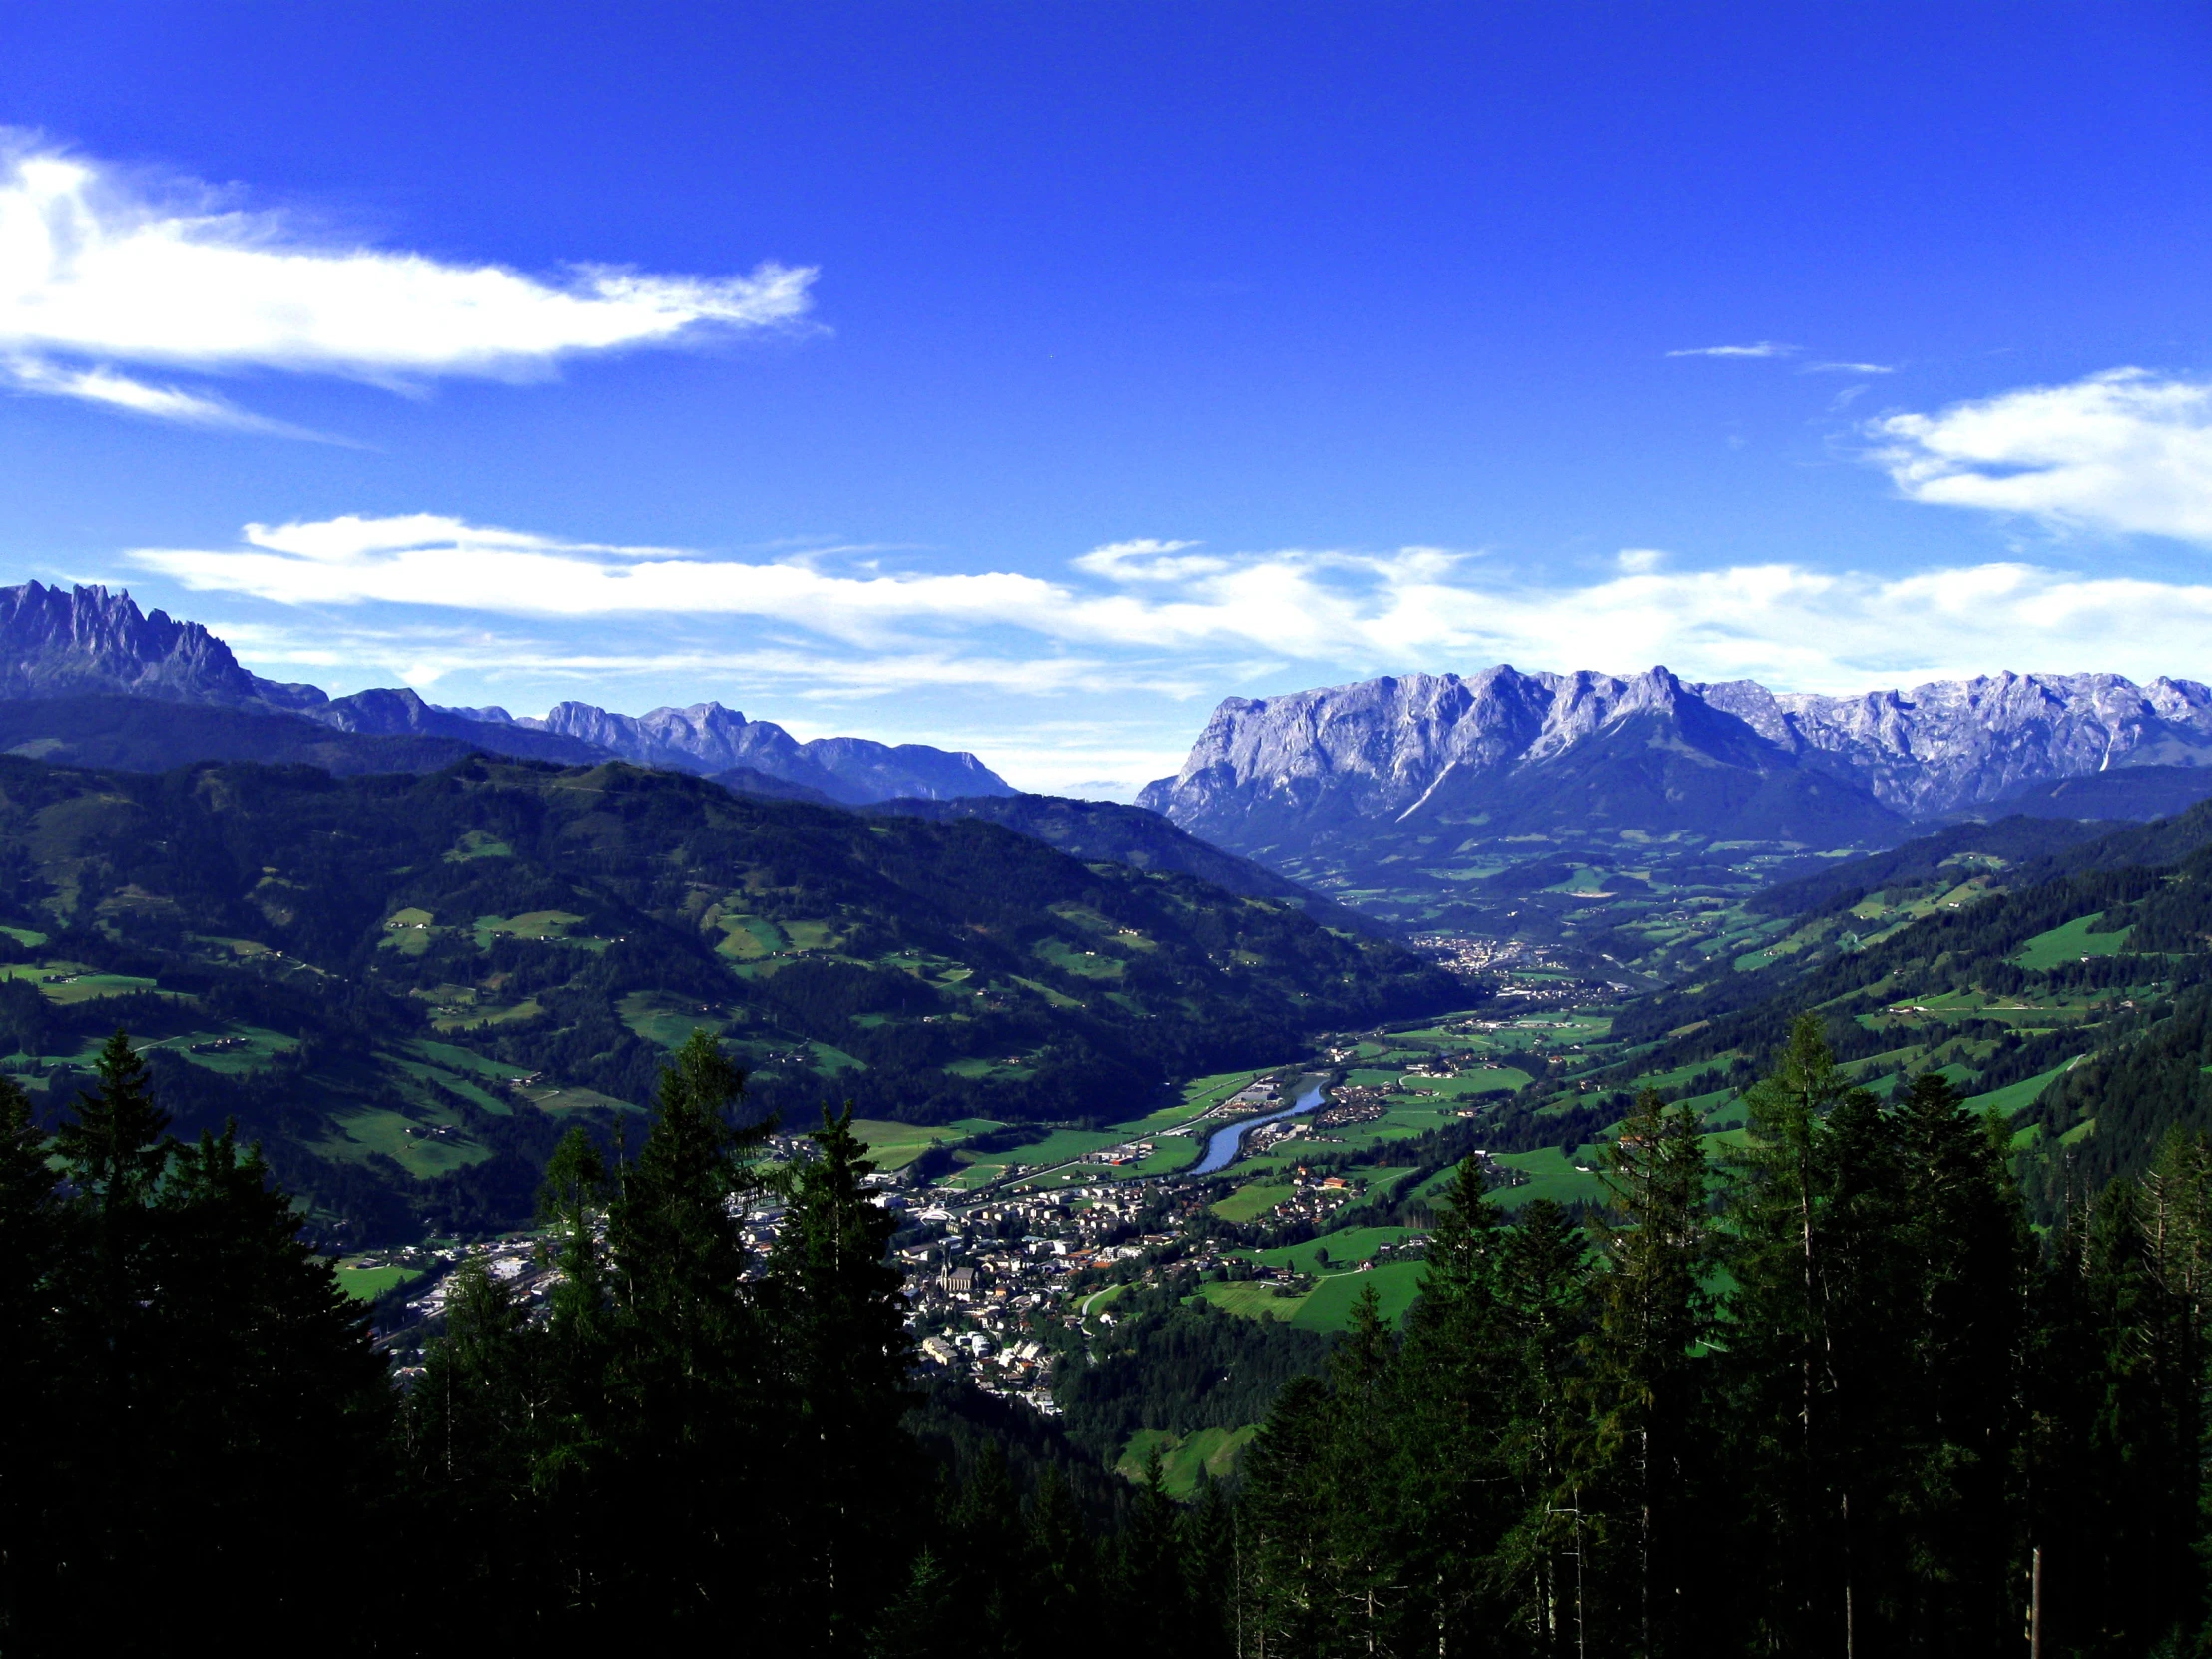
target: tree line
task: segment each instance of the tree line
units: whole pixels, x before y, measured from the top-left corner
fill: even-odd
[[[2071,1204],[2047,1241],[2032,1232],[2011,1173],[2010,1126],[1971,1115],[1940,1073],[1923,1074],[1888,1105],[1847,1083],[1811,1018],[1800,1020],[1773,1074],[1752,1087],[1742,1144],[1714,1157],[1692,1113],[1644,1093],[1609,1152],[1611,1211],[1585,1232],[1541,1199],[1504,1218],[1464,1164],[1431,1240],[1425,1288],[1399,1334],[1364,1305],[1324,1377],[1286,1386],[1253,1449],[1238,1514],[1237,1653],[1245,1655],[1971,1655],[2025,1652],[2036,1619],[2045,1656],[2198,1652],[2206,1617],[2205,1320],[2212,1289],[2212,1145],[2186,1130],[2169,1134],[2149,1174]]]

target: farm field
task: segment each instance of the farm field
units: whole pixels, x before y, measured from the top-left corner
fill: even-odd
[[[1530,1177],[1525,1184],[1493,1189],[1491,1197],[1497,1208],[1511,1212],[1540,1197],[1563,1204],[1604,1202],[1606,1193],[1599,1175],[1575,1168],[1557,1147],[1501,1155],[1494,1161]],[[1596,1163],[1597,1155],[1591,1150],[1578,1154],[1585,1162]]]
[[[1212,1212],[1224,1220],[1236,1223],[1249,1222],[1273,1209],[1291,1196],[1294,1189],[1288,1181],[1262,1181],[1248,1182],[1211,1206]]]
[[[337,1283],[348,1295],[359,1301],[372,1301],[396,1287],[423,1277],[419,1271],[395,1265],[370,1266],[340,1261],[335,1268]]]
[[[970,1136],[1000,1127],[995,1121],[982,1119],[961,1120],[950,1125],[922,1126],[884,1120],[855,1119],[851,1129],[869,1147],[868,1156],[881,1170],[901,1170],[934,1144],[956,1144]]]
[[[1234,1253],[1273,1266],[1307,1274],[1322,1274],[1374,1259],[1383,1244],[1395,1246],[1415,1231],[1401,1226],[1344,1228],[1298,1245],[1265,1250]]]
[[[2103,915],[2099,913],[2081,917],[2029,939],[2011,959],[2018,965],[2032,971],[2045,970],[2090,956],[2123,953],[2133,928],[2101,933],[2088,931]]]

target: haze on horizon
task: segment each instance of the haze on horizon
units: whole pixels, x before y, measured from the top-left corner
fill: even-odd
[[[1986,8],[1296,8],[845,5],[627,17],[614,33],[577,7],[393,8],[357,15],[99,4],[0,19],[1,580],[101,581],[214,628],[256,672],[345,691],[404,681],[440,702],[537,712],[569,696],[627,711],[714,699],[793,729],[970,749],[1021,787],[1120,793],[1174,768],[1215,702],[1396,672],[1650,667],[1834,693],[2004,669],[2212,678],[2212,371],[2201,296],[2212,274],[2212,19],[2190,5]]]

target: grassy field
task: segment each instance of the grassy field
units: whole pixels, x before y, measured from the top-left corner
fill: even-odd
[[[2094,934],[2088,929],[2102,917],[2100,912],[2070,922],[2030,938],[2010,960],[2030,971],[2046,970],[2087,956],[2118,954],[2124,950],[2133,928]]]
[[[1413,1233],[1411,1229],[1398,1226],[1341,1229],[1297,1245],[1248,1253],[1262,1263],[1307,1274],[1324,1274],[1375,1258],[1380,1247],[1386,1243],[1395,1245]]]
[[[1408,1090],[1429,1092],[1448,1097],[1464,1098],[1502,1092],[1513,1092],[1525,1087],[1532,1081],[1530,1074],[1517,1068],[1503,1066],[1471,1068],[1457,1076],[1440,1078],[1407,1075],[1400,1079],[1401,1086]]]
[[[1006,1166],[1016,1163],[1026,1167],[1056,1164],[1119,1144],[1125,1137],[1110,1131],[1092,1131],[1056,1129],[1038,1141],[1006,1151],[973,1155],[968,1161],[981,1165]]]
[[[295,1040],[259,1027],[228,1026],[221,1029],[197,1030],[140,1045],[142,1052],[155,1047],[169,1050],[194,1064],[227,1075],[242,1075],[267,1064],[273,1056],[290,1052],[297,1047]],[[192,1054],[193,1045],[243,1037],[247,1045],[215,1053]]]
[[[511,1116],[512,1107],[509,1101],[493,1094],[472,1078],[423,1060],[412,1059],[381,1052],[378,1056],[415,1081],[430,1084],[460,1095],[484,1111],[501,1116]],[[409,1091],[411,1098],[434,1103],[435,1096],[423,1091]]]
[[[341,1262],[336,1269],[337,1283],[349,1296],[362,1301],[372,1301],[395,1287],[423,1277],[419,1271],[397,1266],[358,1266]]]
[[[1382,1264],[1370,1270],[1330,1275],[1321,1279],[1312,1292],[1302,1299],[1290,1322],[1299,1328],[1323,1332],[1336,1332],[1348,1329],[1355,1304],[1370,1284],[1378,1294],[1382,1320],[1393,1324],[1401,1320],[1416,1298],[1425,1265],[1416,1261]]]
[[[1210,1428],[1197,1430],[1185,1437],[1162,1430],[1139,1430],[1128,1443],[1117,1463],[1117,1472],[1133,1481],[1144,1481],[1151,1453],[1157,1448],[1160,1453],[1163,1483],[1171,1496],[1186,1501],[1196,1492],[1201,1468],[1210,1480],[1223,1480],[1234,1472],[1239,1458],[1257,1431],[1257,1425],[1246,1425],[1234,1429]]]
[[[2046,1086],[2077,1062],[2069,1061],[2048,1071],[1985,1094],[1973,1096],[1965,1103],[1969,1110],[1978,1113],[1995,1110],[2011,1118],[2033,1105]]]
[[[720,1017],[701,1012],[696,1003],[660,992],[643,991],[626,994],[616,1008],[626,1025],[640,1037],[672,1051],[681,1047],[696,1030],[721,1031],[725,1023]]]
[[[393,1159],[417,1179],[431,1179],[491,1158],[491,1150],[466,1137],[449,1138],[406,1133],[410,1128],[422,1130],[433,1126],[385,1108],[364,1108],[335,1115],[344,1139],[320,1143],[324,1155],[351,1162],[365,1162],[371,1154],[380,1153]]]
[[[1249,1222],[1266,1213],[1290,1197],[1294,1189],[1289,1182],[1262,1182],[1248,1183],[1212,1205],[1212,1212],[1223,1219],[1235,1223]]]
[[[1261,1280],[1209,1281],[1201,1286],[1199,1293],[1205,1300],[1227,1312],[1249,1318],[1288,1320],[1297,1312],[1303,1295],[1278,1295],[1276,1282]]]
[[[1531,1177],[1526,1184],[1492,1190],[1492,1202],[1501,1210],[1512,1211],[1536,1198],[1545,1198],[1564,1204],[1579,1202],[1596,1203],[1605,1202],[1606,1192],[1598,1175],[1575,1169],[1556,1147],[1501,1155],[1494,1161]],[[1578,1155],[1586,1162],[1596,1162],[1596,1154],[1586,1151]]]
[[[853,1132],[868,1145],[870,1159],[884,1170],[898,1170],[912,1162],[932,1145],[957,1142],[982,1130],[961,1125],[921,1126],[882,1120],[854,1119]],[[997,1126],[985,1120],[966,1120],[968,1125]]]

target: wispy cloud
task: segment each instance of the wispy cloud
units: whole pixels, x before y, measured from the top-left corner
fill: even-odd
[[[1186,557],[1171,548],[1079,558],[1069,581],[1008,572],[848,576],[795,564],[723,560],[660,549],[595,547],[426,515],[249,528],[245,549],[138,551],[131,560],[191,587],[345,614],[412,615],[442,611],[553,624],[590,617],[595,641],[624,626],[659,636],[649,647],[546,645],[462,630],[444,650],[416,643],[381,658],[545,679],[698,676],[801,688],[817,699],[882,696],[902,688],[976,687],[1034,696],[1139,691],[1170,698],[1209,696],[1287,674],[1309,683],[1410,669],[1477,668],[1501,660],[1527,667],[1627,669],[1661,661],[1695,678],[1755,677],[1782,688],[1844,690],[1995,668],[2107,668],[2144,677],[2197,665],[2212,612],[2212,585],[2109,578],[2021,562],[1992,562],[1897,576],[1775,562],[1675,571],[1652,549],[1626,549],[1610,576],[1570,587],[1513,580],[1487,560],[1435,547],[1377,552],[1296,549],[1206,556],[1203,566],[1161,574],[1147,561]],[[739,623],[750,636],[740,650],[715,637]]]
[[[1804,364],[1800,372],[1811,373],[1835,373],[1864,376],[1889,374],[1896,371],[1895,365],[1850,361],[1835,361]]]
[[[0,363],[0,376],[20,392],[76,399],[146,417],[186,425],[343,444],[348,441],[241,410],[222,399],[135,380],[104,367],[71,368],[29,357],[17,357]]]
[[[116,376],[107,365],[132,362],[209,372],[261,369],[331,374],[386,383],[454,375],[527,377],[580,353],[672,344],[710,331],[755,330],[793,322],[807,311],[814,270],[768,263],[743,276],[702,278],[579,265],[558,277],[537,277],[493,264],[463,265],[404,251],[338,244],[299,232],[281,216],[225,209],[205,187],[180,186],[153,193],[104,164],[19,138],[0,149],[0,348],[19,364],[12,377],[22,389],[89,398],[157,418],[298,435],[275,423],[256,424],[214,399]]]
[[[1773,341],[1758,341],[1747,344],[1729,344],[1669,350],[1664,354],[1670,358],[1702,357],[1763,359],[1789,356],[1801,349],[1795,345]]]
[[[1872,423],[1877,459],[1901,489],[1913,501],[2032,516],[2055,524],[2152,534],[2212,545],[2212,384],[2123,367],[2065,385],[2025,388],[1924,414],[1897,414]]]

